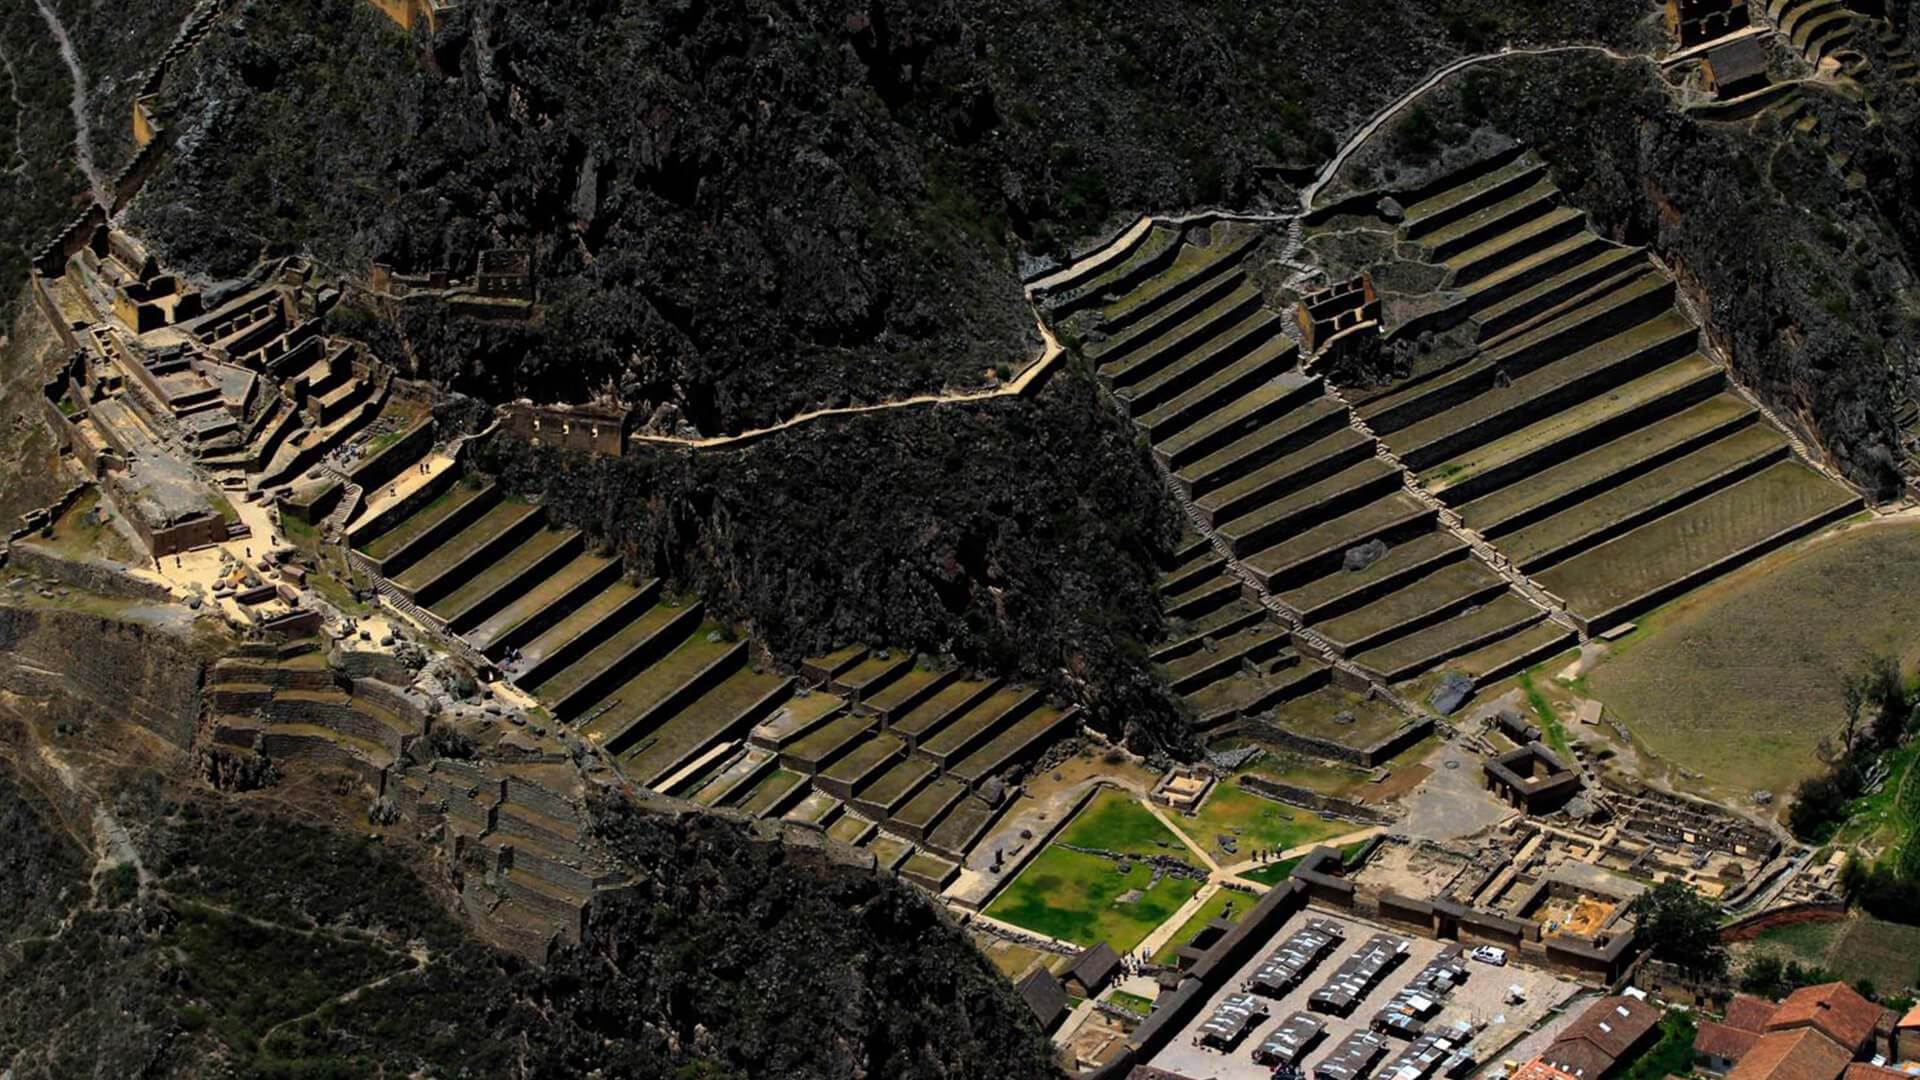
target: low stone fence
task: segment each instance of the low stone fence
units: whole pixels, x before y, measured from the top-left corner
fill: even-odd
[[[1749,941],[1774,928],[1789,925],[1845,920],[1849,906],[1843,901],[1826,902],[1805,902],[1772,909],[1740,919],[1721,928],[1719,939],[1724,944]]]

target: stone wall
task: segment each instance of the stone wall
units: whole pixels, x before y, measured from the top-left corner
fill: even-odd
[[[0,688],[41,705],[50,722],[83,724],[104,716],[129,719],[183,750],[190,745],[201,706],[201,683],[206,661],[186,635],[152,625],[88,613],[0,603]]]
[[[1237,727],[1238,734],[1260,741],[1268,742],[1307,754],[1369,767],[1383,763],[1432,732],[1435,723],[1431,716],[1423,716],[1370,745],[1356,747],[1330,740],[1301,735],[1269,721],[1249,718]]]
[[[1392,813],[1358,803],[1250,774],[1239,778],[1240,787],[1282,803],[1308,809],[1325,817],[1331,817],[1368,824],[1385,824],[1398,820]]]

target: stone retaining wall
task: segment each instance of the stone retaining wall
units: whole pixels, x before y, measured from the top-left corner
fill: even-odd
[[[1388,824],[1398,819],[1393,814],[1356,802],[1327,795],[1307,789],[1266,779],[1255,775],[1243,775],[1238,782],[1242,788],[1283,803],[1308,809],[1324,817],[1331,817],[1368,824]]]
[[[1356,747],[1334,741],[1296,734],[1268,720],[1246,719],[1237,726],[1237,733],[1256,740],[1269,742],[1308,754],[1370,767],[1383,763],[1432,732],[1435,720],[1430,716],[1421,716],[1403,727],[1368,746]]]

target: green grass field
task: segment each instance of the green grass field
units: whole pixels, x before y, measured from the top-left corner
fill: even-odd
[[[1152,869],[1134,862],[1123,875],[1115,862],[1052,845],[1038,855],[986,910],[986,915],[1035,932],[1089,947],[1105,941],[1122,954],[1136,947],[1151,931],[1171,917],[1198,891],[1199,883],[1191,879],[1166,877],[1149,889]],[[1124,903],[1121,897],[1137,889],[1141,895]]]
[[[1194,940],[1210,921],[1216,918],[1224,918],[1235,923],[1249,911],[1258,898],[1222,887],[1206,899],[1201,906],[1152,957],[1152,963],[1173,965],[1180,949]]]
[[[1108,787],[1102,790],[1063,831],[1058,840],[1078,847],[1099,849],[1133,855],[1171,855],[1198,866],[1188,849],[1169,829],[1130,793]]]
[[[1822,767],[1813,752],[1821,737],[1834,735],[1842,719],[1841,677],[1865,654],[1878,649],[1898,655],[1911,673],[1920,655],[1920,526],[1904,523],[1861,527],[1793,555],[1767,560],[1765,571],[1709,586],[1651,615],[1589,676],[1593,690],[1653,753],[1736,790],[1769,789],[1782,796]]]
[[[1794,924],[1770,930],[1737,950],[1744,959],[1764,954],[1824,970],[1833,978],[1851,983],[1863,979],[1870,981],[1883,993],[1901,993],[1905,987],[1920,985],[1920,927],[1888,922],[1865,915],[1835,922]]]
[[[1181,821],[1182,829],[1213,858],[1224,863],[1247,859],[1255,848],[1284,850],[1354,831],[1358,827],[1350,823],[1325,818],[1303,808],[1286,805],[1243,789],[1234,779],[1216,784],[1194,817]],[[1228,853],[1218,838],[1223,835],[1237,838],[1235,853]]]
[[[1242,879],[1271,886],[1283,881],[1290,875],[1293,868],[1304,859],[1306,855],[1300,855],[1263,866],[1258,869],[1236,875]],[[1360,840],[1344,845],[1340,849],[1344,860],[1350,860],[1369,844],[1372,840]]]

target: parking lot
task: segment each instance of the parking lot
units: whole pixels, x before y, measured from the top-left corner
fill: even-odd
[[[1388,972],[1347,1017],[1313,1013],[1327,1023],[1325,1034],[1301,1061],[1307,1073],[1351,1032],[1362,1028],[1417,973],[1448,944],[1376,925],[1349,916],[1308,908],[1287,921],[1207,1002],[1183,1030],[1149,1063],[1197,1080],[1268,1080],[1273,1070],[1252,1060],[1252,1053],[1293,1011],[1306,1010],[1308,997],[1351,955],[1376,933],[1386,931],[1411,943],[1404,961]],[[1484,1028],[1471,1043],[1471,1052],[1482,1061],[1475,1073],[1498,1063],[1499,1050],[1537,1023],[1557,1004],[1577,993],[1579,984],[1544,971],[1510,963],[1500,968],[1470,960],[1468,979],[1443,1001],[1438,1014],[1426,1022],[1429,1031],[1462,1019]],[[1345,939],[1283,998],[1262,998],[1269,1016],[1253,1026],[1236,1046],[1225,1052],[1197,1044],[1198,1032],[1224,998],[1239,993],[1263,960],[1310,919],[1324,919],[1342,925]],[[1404,1039],[1389,1036],[1387,1053],[1375,1066],[1376,1071],[1408,1044]],[[1507,1004],[1508,988],[1520,986],[1526,1000],[1519,1004]]]

